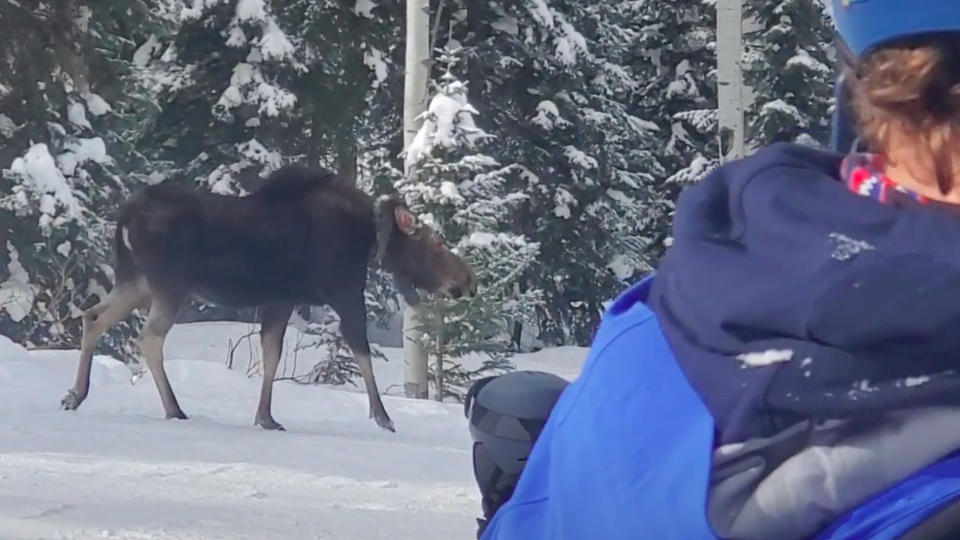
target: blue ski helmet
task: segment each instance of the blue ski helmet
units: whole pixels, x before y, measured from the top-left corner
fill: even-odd
[[[834,19],[839,35],[853,54],[860,57],[873,48],[892,40],[929,33],[960,32],[960,0],[832,0]]]

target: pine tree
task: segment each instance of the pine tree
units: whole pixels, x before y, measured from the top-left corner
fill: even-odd
[[[530,320],[540,300],[540,291],[532,286],[520,293],[518,287],[519,279],[533,264],[538,254],[538,245],[508,230],[509,217],[527,198],[516,165],[501,165],[482,150],[497,143],[474,122],[476,111],[469,103],[465,86],[453,72],[462,51],[456,42],[450,42],[438,61],[444,69],[417,136],[407,150],[406,158],[416,172],[397,185],[410,207],[426,223],[438,230],[448,243],[452,244],[476,271],[481,292],[470,300],[451,301],[435,298],[428,300],[424,332],[425,346],[434,360],[432,374],[437,386],[437,399],[450,396],[461,398],[470,381],[485,373],[510,369],[506,360],[510,346],[510,324],[517,320]],[[472,352],[483,355],[481,367],[471,370],[463,367],[463,359]]]
[[[636,94],[639,114],[654,120],[669,137],[660,158],[669,175],[667,179],[669,194],[674,196],[678,187],[697,181],[718,164],[716,48],[716,7],[705,2],[673,3],[641,2],[631,4],[624,14],[637,39],[632,40],[632,72],[645,83]]]
[[[809,144],[825,144],[829,135],[833,76],[831,44],[832,34],[830,21],[820,0],[779,0],[775,2],[760,0],[747,0],[744,13],[756,22],[757,29],[746,34],[745,73],[746,83],[755,92],[755,101],[747,113],[748,123],[748,142],[754,148],[778,141],[794,141]]]
[[[154,161],[167,163],[168,167],[155,177],[158,181],[170,177],[196,184],[217,193],[238,195],[254,190],[267,174],[295,160],[304,150],[296,144],[303,139],[301,120],[294,112],[300,101],[293,88],[299,77],[307,71],[302,45],[276,12],[277,4],[258,0],[195,0],[180,13],[182,25],[175,39],[164,51],[161,45],[143,53],[142,62],[155,65],[155,91],[162,110],[139,145]]]
[[[377,62],[394,35],[383,30],[394,23],[392,6],[346,0],[196,0],[182,12],[183,25],[175,41],[166,49],[158,43],[144,56],[157,66],[155,87],[163,112],[142,147],[163,147],[157,159],[171,162],[170,176],[183,176],[222,193],[242,193],[257,188],[262,178],[283,164],[296,163],[335,170],[347,181],[356,182],[358,132],[367,106],[368,90],[372,78],[370,66]]]
[[[26,344],[77,345],[80,334],[80,311],[104,296],[111,283],[112,219],[118,204],[128,194],[131,180],[126,171],[143,162],[129,143],[130,135],[152,112],[142,106],[143,96],[131,82],[137,77],[133,37],[164,27],[162,2],[134,1],[119,5],[71,0],[54,3],[30,1],[0,3],[0,23],[8,49],[7,61],[0,67],[0,163],[6,165],[0,185],[0,231],[4,240],[0,253],[0,332]],[[134,352],[127,348],[136,325],[124,324],[112,329],[103,348],[125,360]]]
[[[509,142],[494,157],[501,162],[523,166],[528,198],[515,215],[518,232],[541,243],[541,254],[520,285],[521,290],[535,284],[543,288],[546,302],[539,313],[538,332],[546,344],[590,343],[605,301],[615,296],[631,276],[650,268],[649,252],[655,250],[668,207],[659,191],[665,172],[657,156],[664,134],[659,126],[630,107],[640,84],[623,63],[634,40],[620,8],[611,2],[590,3],[556,0],[518,0],[492,5],[467,6],[468,34],[463,41],[472,50],[469,61],[472,102],[480,109],[481,117]]]

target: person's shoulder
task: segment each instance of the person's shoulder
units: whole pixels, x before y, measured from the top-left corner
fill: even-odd
[[[780,172],[786,170],[795,170],[807,173],[820,173],[832,177],[838,176],[843,155],[827,149],[786,142],[777,142],[761,148],[749,156],[726,163],[714,171],[720,175],[745,179],[749,179],[774,169]]]

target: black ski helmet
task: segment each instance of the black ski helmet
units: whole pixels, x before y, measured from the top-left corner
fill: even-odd
[[[464,412],[469,421],[469,429],[473,442],[473,465],[475,477],[482,496],[484,517],[489,519],[512,494],[530,452],[559,396],[569,384],[566,380],[553,374],[537,371],[518,371],[477,380],[469,390],[464,401]],[[480,521],[481,533],[486,522]]]

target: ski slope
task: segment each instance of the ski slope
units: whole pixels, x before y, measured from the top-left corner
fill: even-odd
[[[384,402],[396,425],[397,434],[386,433],[368,419],[366,395],[351,387],[332,388],[276,382],[273,413],[288,431],[271,433],[252,426],[261,379],[244,373],[258,342],[238,346],[232,371],[225,366],[228,343],[255,328],[239,323],[194,323],[173,328],[166,349],[168,375],[189,421],[166,421],[150,375],[132,384],[128,367],[105,356],[95,358],[90,397],[76,413],[59,411],[59,401],[73,382],[77,351],[27,351],[0,337],[0,539],[191,539],[475,539],[475,519],[479,514],[479,499],[472,479],[469,437],[461,405],[409,400],[396,396],[403,376],[400,350],[384,350],[392,361],[374,366],[381,389],[389,388]],[[576,375],[587,352],[581,348],[546,350],[516,358],[517,368],[551,371],[570,379]],[[322,351],[305,349],[298,354],[296,371],[307,370]],[[303,337],[291,327],[287,337],[288,349]],[[280,367],[288,375],[295,372],[290,355]]]

